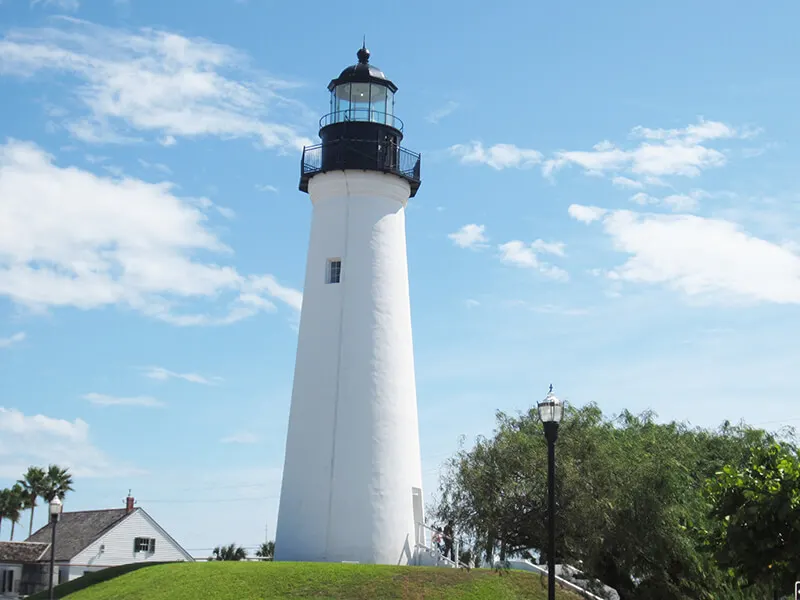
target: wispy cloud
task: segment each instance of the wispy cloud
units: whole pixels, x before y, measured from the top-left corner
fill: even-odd
[[[678,129],[653,129],[640,126],[634,127],[629,135],[633,138],[643,140],[635,148],[625,149],[607,140],[602,141],[587,151],[560,151],[543,163],[543,173],[547,176],[568,165],[575,165],[592,174],[616,174],[615,183],[634,187],[635,180],[621,174],[626,173],[639,177],[651,177],[674,176],[695,177],[704,170],[725,165],[727,156],[721,151],[709,146],[708,142],[731,138],[748,138],[757,134],[756,130],[744,128],[738,129],[725,123],[701,120],[697,123]]]
[[[258,443],[259,437],[250,432],[238,432],[222,438],[219,442],[229,444],[253,444]]]
[[[627,177],[621,176],[614,176],[612,179],[612,183],[617,187],[633,189],[642,189],[645,185],[640,181],[634,180]]]
[[[481,142],[474,141],[469,144],[459,144],[451,146],[449,150],[451,154],[458,157],[463,164],[485,164],[497,170],[509,168],[529,168],[540,163],[542,159],[542,154],[536,150],[520,148],[512,144],[496,144],[486,149]]]
[[[168,370],[162,367],[154,366],[146,368],[143,373],[145,377],[157,380],[164,381],[173,378],[204,385],[215,385],[222,381],[222,377],[207,377],[194,373],[180,373]]]
[[[113,461],[91,442],[89,425],[80,418],[73,421],[49,417],[41,414],[27,415],[17,409],[0,407],[0,477],[16,478],[31,464],[47,464],[53,462],[69,468],[76,477],[117,477],[143,473],[139,470]]]
[[[39,6],[46,7],[55,7],[64,10],[74,12],[78,10],[80,6],[79,0],[30,0],[30,6],[33,7]]]
[[[83,108],[82,113],[65,119],[64,126],[74,136],[88,143],[130,143],[149,138],[169,146],[180,137],[218,136],[224,138],[256,138],[264,147],[294,149],[313,143],[290,123],[306,116],[307,108],[285,94],[299,85],[294,82],[272,78],[248,68],[248,57],[230,47],[199,38],[189,38],[165,31],[147,28],[134,32],[110,28],[70,18],[61,18],[56,26],[32,29],[12,29],[0,42],[0,73],[25,77],[42,72],[65,73],[77,78],[80,84],[70,92]]]
[[[97,406],[127,406],[150,407],[163,407],[164,405],[161,401],[149,396],[119,397],[96,393],[92,392],[84,395],[82,398]]]
[[[427,115],[426,120],[431,123],[436,124],[440,121],[454,112],[460,106],[456,101],[449,101],[441,107],[437,108]]]
[[[716,302],[768,302],[782,304],[800,304],[800,255],[789,245],[780,245],[754,236],[732,221],[689,215],[672,215],[641,213],[625,210],[606,210],[588,206],[573,205],[568,208],[571,216],[586,223],[600,221],[605,233],[610,236],[617,250],[630,256],[624,264],[606,271],[605,275],[613,281],[643,284],[659,284],[691,297]]]
[[[111,305],[125,305],[144,314],[177,325],[224,325],[276,308],[271,298],[298,309],[302,293],[282,285],[271,275],[242,275],[232,267],[198,260],[193,255],[200,252],[228,256],[233,252],[207,226],[208,212],[216,206],[206,199],[182,198],[173,195],[171,182],[153,184],[128,177],[106,178],[72,167],[56,167],[51,156],[34,144],[11,140],[0,146],[0,277],[0,296],[6,296],[20,304],[37,308],[73,306],[85,309]],[[227,307],[187,313],[181,310],[185,301],[215,301],[228,295]]]
[[[517,240],[513,240],[498,246],[501,255],[501,259],[504,263],[523,268],[533,269],[552,279],[564,281],[569,279],[568,273],[560,268],[546,263],[540,260],[539,254],[546,253],[564,256],[564,244],[560,242],[554,242],[548,243],[541,240],[537,240],[530,244]]]
[[[26,339],[26,334],[23,332],[19,332],[8,337],[0,338],[0,348],[7,348],[13,345],[23,341]]]
[[[164,174],[168,175],[172,174],[172,170],[166,165],[162,163],[152,163],[139,158],[138,163],[143,167],[147,169],[153,169],[158,171]]]
[[[460,228],[458,231],[448,234],[448,238],[457,246],[461,248],[469,248],[474,249],[486,247],[488,240],[485,234],[485,225],[467,224]]]
[[[278,193],[278,188],[272,185],[268,184],[258,184],[254,187],[259,191],[264,192]]]

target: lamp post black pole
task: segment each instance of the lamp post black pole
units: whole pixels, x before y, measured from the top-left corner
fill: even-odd
[[[58,519],[58,515],[51,515],[52,526],[51,549],[49,583],[49,596],[50,600],[54,600],[54,580],[55,552],[56,530]]]
[[[555,600],[556,577],[555,570],[555,445],[558,435],[558,422],[544,422],[545,435],[548,446],[548,551],[547,555],[548,561],[548,600]]]

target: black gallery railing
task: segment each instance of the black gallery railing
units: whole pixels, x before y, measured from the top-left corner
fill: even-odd
[[[345,139],[304,147],[301,164],[301,183],[314,174],[321,172],[351,168],[356,169],[373,170],[396,174],[411,182],[414,193],[419,186],[421,156],[394,143],[385,143],[369,140]]]
[[[320,119],[319,124],[320,129],[332,124],[346,122],[369,122],[387,125],[399,130],[403,130],[404,125],[401,119],[389,113],[379,111],[372,108],[362,108],[350,107],[350,108],[339,110],[325,115]]]

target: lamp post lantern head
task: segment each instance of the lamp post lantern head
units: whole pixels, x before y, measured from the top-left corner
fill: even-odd
[[[553,387],[551,383],[548,394],[543,400],[538,403],[538,412],[540,420],[545,424],[550,423],[558,424],[561,420],[563,415],[563,402],[557,398],[553,392]]]
[[[49,506],[49,510],[51,517],[58,517],[62,510],[63,504],[61,500],[56,496],[50,501]]]

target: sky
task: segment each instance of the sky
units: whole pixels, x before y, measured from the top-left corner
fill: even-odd
[[[422,187],[406,211],[409,266],[425,494],[431,501],[441,465],[460,445],[492,432],[496,411],[526,411],[546,394],[549,383],[570,404],[596,403],[608,414],[647,411],[707,428],[741,420],[772,429],[800,423],[800,181],[800,156],[798,3],[773,2],[768,11],[746,2],[539,2],[417,1],[344,5],[266,0],[214,0],[198,3],[131,0],[1,0],[0,5],[0,487],[12,484],[30,464],[69,466],[76,480],[64,510],[122,507],[129,488],[141,506],[195,556],[207,556],[214,545],[235,542],[250,548],[274,536],[311,214],[309,197],[298,190],[301,147],[317,142],[318,118],[328,111],[327,83],[352,62],[364,34],[374,62],[397,84],[396,113],[405,123],[405,147],[422,154]],[[28,533],[25,515],[14,539]]]

